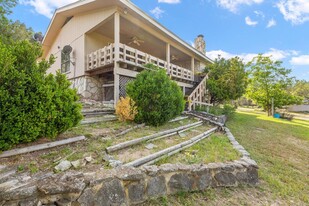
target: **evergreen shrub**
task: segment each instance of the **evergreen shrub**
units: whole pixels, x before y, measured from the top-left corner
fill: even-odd
[[[59,73],[56,76],[52,75],[46,75],[46,71],[54,61],[52,57],[47,61],[43,60],[37,63],[37,59],[41,56],[41,45],[30,43],[27,41],[21,41],[9,45],[3,44],[0,40],[0,151],[6,150],[19,143],[33,141],[41,137],[47,137],[52,138],[72,127],[78,124],[82,118],[81,111],[81,105],[77,103],[78,97],[76,91],[69,88],[70,83],[65,76]]]
[[[182,92],[180,88],[175,81],[171,80],[166,73],[166,71],[157,67],[153,65],[147,65],[145,66],[151,69],[145,70],[138,74],[135,80],[129,83],[126,88],[127,89],[127,93],[134,101],[137,107],[137,114],[135,118],[135,122],[141,123],[143,122],[150,125],[157,126],[161,125],[181,114],[184,110],[185,103],[184,98]]]

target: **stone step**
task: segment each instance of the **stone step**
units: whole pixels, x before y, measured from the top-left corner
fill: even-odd
[[[113,110],[104,110],[106,111],[102,110],[94,110],[92,111],[86,111],[82,112],[83,116],[86,117],[101,116],[113,114],[116,112]]]

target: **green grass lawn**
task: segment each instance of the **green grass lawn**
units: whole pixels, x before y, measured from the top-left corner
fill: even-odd
[[[211,189],[205,192],[185,194],[181,193],[173,196],[150,201],[143,205],[309,205],[309,122],[298,120],[289,121],[280,119],[275,119],[262,114],[238,112],[233,119],[226,123],[240,144],[244,146],[251,155],[253,159],[257,161],[259,168],[260,183],[257,187],[243,186],[236,188],[227,188]]]

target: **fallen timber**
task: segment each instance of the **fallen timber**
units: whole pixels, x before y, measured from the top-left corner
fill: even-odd
[[[138,144],[145,141],[159,137],[172,133],[180,131],[188,128],[193,127],[197,125],[202,123],[204,121],[200,121],[187,125],[172,129],[160,132],[154,134],[139,138],[131,140],[112,146],[106,148],[107,153],[109,153],[126,148],[130,146]]]
[[[168,137],[178,134],[179,134],[194,128],[199,127],[204,124],[203,123],[202,121],[201,123],[191,127],[187,128],[186,129],[175,132],[170,133],[156,138],[148,140],[147,142],[151,142],[155,141]]]
[[[201,114],[191,113],[193,112],[188,112],[187,114],[201,119],[202,120],[206,121],[214,125],[221,127],[221,128],[224,127],[224,124],[216,121],[212,120],[211,119],[206,117]]]
[[[41,150],[52,148],[54,147],[72,143],[86,139],[85,138],[85,136],[80,136],[76,137],[62,140],[59,141],[46,143],[32,146],[19,149],[15,149],[7,151],[4,152],[0,154],[0,158],[3,158],[18,155],[36,151]]]
[[[147,156],[128,163],[123,166],[134,167],[138,167],[143,165],[147,163],[155,160],[165,155],[166,154],[174,154],[186,148],[195,144],[211,135],[211,134],[217,130],[218,130],[218,127],[215,127],[194,137],[189,140],[165,149],[155,153]]]
[[[124,135],[133,130],[144,127],[146,125],[144,124],[141,124],[137,125],[133,127],[127,129],[123,131],[116,135],[116,137]]]

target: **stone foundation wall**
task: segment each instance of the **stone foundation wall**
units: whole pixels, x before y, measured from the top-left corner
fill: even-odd
[[[84,77],[79,77],[71,80],[72,84],[72,87],[77,89],[78,94],[81,95],[82,98],[89,99],[97,101],[103,101],[103,90],[102,86],[103,84],[103,80],[97,77],[93,77],[83,76]]]
[[[81,205],[129,205],[144,202],[147,198],[163,196],[170,194],[174,194],[180,191],[193,191],[204,190],[211,187],[221,187],[236,186],[240,184],[250,184],[255,185],[258,181],[257,167],[245,158],[240,160],[225,164],[221,163],[213,163],[205,165],[188,165],[168,164],[160,166],[146,166],[142,168],[122,168],[110,170],[99,171],[91,173],[68,172],[61,174],[48,174],[31,177],[25,176],[18,180],[14,180],[0,184],[0,205]]]
[[[0,206],[9,206],[56,205],[77,206],[81,205],[85,206],[104,205],[133,205],[144,201],[150,198],[174,194],[181,191],[198,191],[213,187],[232,187],[242,184],[256,185],[258,182],[258,167],[255,161],[250,158],[250,154],[237,142],[228,128],[223,127],[233,147],[241,153],[243,157],[238,160],[226,163],[218,163],[187,165],[179,164],[167,164],[159,166],[145,166],[140,168],[124,167],[108,170],[102,170],[85,173],[74,171],[70,171],[58,174],[50,173],[45,174],[43,173],[32,176],[26,173],[18,173],[16,168],[14,169],[0,165]]]

